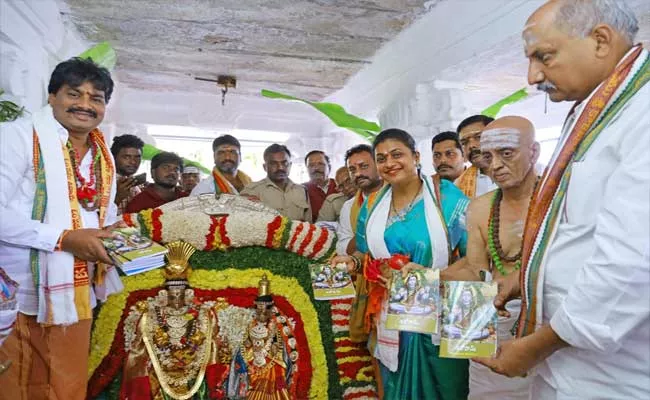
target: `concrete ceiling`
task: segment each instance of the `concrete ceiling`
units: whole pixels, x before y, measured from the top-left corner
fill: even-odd
[[[409,0],[131,0],[65,0],[62,15],[72,24],[91,42],[109,41],[118,52],[118,62],[115,74],[118,80],[132,88],[161,92],[216,93],[215,83],[198,81],[194,77],[215,78],[220,74],[228,74],[237,76],[237,88],[229,92],[228,96],[258,96],[261,89],[271,89],[318,101],[344,86],[347,79],[366,65],[379,48],[440,1]]]

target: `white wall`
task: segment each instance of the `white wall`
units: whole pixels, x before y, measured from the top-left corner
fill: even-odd
[[[76,33],[65,26],[61,18],[56,0],[2,0],[0,4],[0,86],[8,93],[6,97],[25,107],[29,111],[36,110],[46,103],[47,86],[52,70],[59,62],[81,53],[89,47]]]

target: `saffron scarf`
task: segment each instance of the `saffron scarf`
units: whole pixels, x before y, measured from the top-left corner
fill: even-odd
[[[220,194],[239,194],[237,189],[228,181],[218,169],[217,167],[214,167],[212,171],[212,175],[214,182],[215,193]],[[238,169],[236,176],[242,183],[245,186],[252,182],[251,178],[246,174],[239,170]]]
[[[468,168],[459,176],[455,182],[456,186],[469,198],[471,199],[475,197],[476,190],[476,186],[479,169],[473,165]]]
[[[350,338],[353,342],[360,343],[366,342],[368,338],[368,327],[366,323],[366,312],[368,304],[369,287],[369,283],[363,273],[356,275],[355,288],[356,293],[351,308],[349,322],[349,332]],[[364,199],[362,191],[358,190],[354,198],[350,212],[350,219],[352,232],[356,234],[359,213],[364,203]],[[380,190],[376,190],[367,196],[367,207],[372,207],[377,196]]]
[[[618,65],[614,71],[596,91],[581,112],[555,162],[546,171],[533,196],[525,224],[522,255],[522,266],[520,275],[522,292],[522,310],[518,323],[517,336],[521,337],[533,333],[542,323],[542,309],[541,305],[543,282],[543,271],[545,255],[553,240],[558,226],[557,221],[563,207],[566,191],[570,180],[572,163],[581,159],[599,135],[618,114],[624,106],[650,79],[650,58],[647,51],[638,44]],[[565,130],[570,128],[565,121]]]
[[[65,229],[83,229],[76,189],[76,183],[69,152],[66,147],[59,139],[51,108],[47,107],[34,114],[33,147],[33,165],[36,188],[31,218]],[[65,325],[92,318],[90,276],[88,262],[81,260],[69,253],[60,251],[44,252],[34,249],[30,250],[30,264],[33,278],[38,294],[38,322],[51,325]],[[101,179],[97,182],[99,198],[99,226],[103,227],[110,202],[112,187],[114,183],[114,165],[102,133],[96,128],[89,135],[90,142],[97,144]],[[108,267],[97,264],[96,278],[101,281],[108,271]],[[67,183],[62,189],[60,183],[65,179]]]
[[[350,221],[353,233],[356,233],[358,219],[359,213],[365,201],[362,191],[359,189],[355,195],[355,198],[350,211]],[[367,196],[368,206],[370,209],[375,202],[376,197],[380,190],[376,190]]]

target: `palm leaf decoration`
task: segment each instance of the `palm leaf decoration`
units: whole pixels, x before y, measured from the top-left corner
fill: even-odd
[[[276,99],[296,101],[302,102],[315,108],[326,116],[336,125],[349,130],[359,135],[368,141],[372,141],[377,134],[381,131],[381,127],[377,124],[366,120],[346,112],[344,108],[338,104],[325,102],[315,102],[298,98],[289,95],[264,89],[261,92],[262,96],[269,98]]]

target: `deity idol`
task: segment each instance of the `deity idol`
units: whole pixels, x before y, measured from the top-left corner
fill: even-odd
[[[238,387],[234,388],[237,392],[229,391],[229,396],[235,398],[279,400],[286,400],[295,398],[295,388],[293,377],[297,371],[298,352],[296,348],[296,340],[293,335],[294,323],[280,312],[274,304],[270,291],[270,284],[265,275],[260,282],[258,289],[258,295],[255,301],[256,308],[255,315],[248,328],[245,339],[238,353],[235,357],[235,364],[231,370],[231,383],[239,383]],[[246,378],[246,385],[241,378],[243,374]],[[242,388],[246,390],[243,397]]]
[[[124,383],[122,393],[127,399],[211,399],[226,398],[224,388],[229,371],[230,351],[227,343],[220,337],[217,312],[229,306],[221,297],[215,302],[199,302],[194,300],[194,291],[188,287],[187,277],[191,271],[188,261],[195,249],[186,242],[169,243],[168,263],[165,269],[166,289],[160,290],[157,296],[137,303],[131,310],[125,322],[125,348],[128,354],[124,369]],[[209,394],[204,396],[199,393]]]
[[[171,399],[183,400],[256,399],[289,399],[294,392],[293,377],[297,369],[298,352],[293,334],[294,324],[275,307],[269,291],[270,283],[265,275],[260,282],[254,309],[230,305],[225,298],[218,297],[215,301],[196,298],[187,280],[191,272],[189,259],[196,249],[184,242],[168,243],[165,289],[161,289],[155,297],[135,303],[124,323],[126,359],[123,377],[122,397],[130,400]]]

